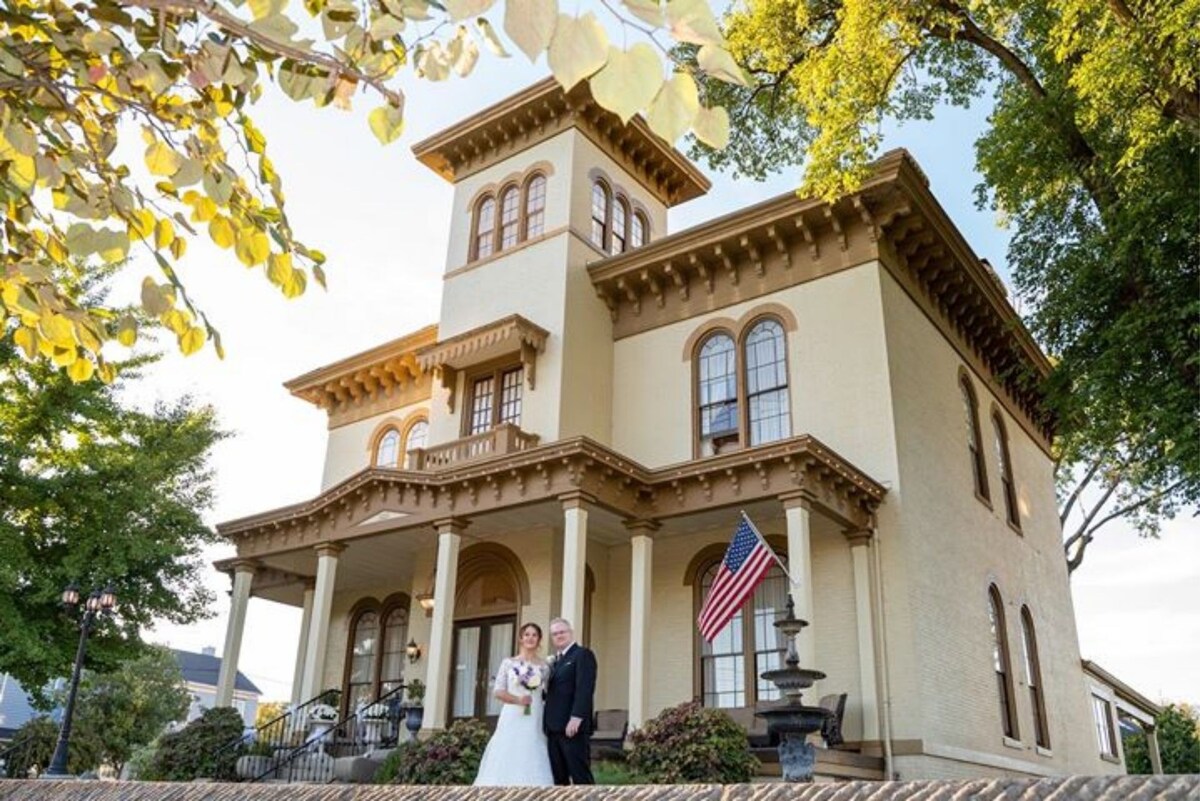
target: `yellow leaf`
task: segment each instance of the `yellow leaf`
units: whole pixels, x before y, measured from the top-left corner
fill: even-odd
[[[737,64],[727,50],[719,46],[711,44],[705,44],[699,50],[697,56],[698,65],[702,71],[712,77],[725,82],[742,86],[750,86],[743,71]]]
[[[94,365],[89,359],[83,358],[76,358],[70,365],[67,370],[69,376],[75,383],[82,383],[91,379],[94,373]]]
[[[101,362],[99,368],[99,376],[101,381],[106,384],[110,384],[115,380],[116,372],[112,365],[105,362]]]
[[[164,218],[159,220],[155,228],[155,247],[159,249],[170,247],[176,239],[173,225],[170,220]]]
[[[663,11],[658,0],[623,0],[624,7],[635,16],[656,28],[661,27],[664,21]]]
[[[184,355],[190,355],[196,352],[203,346],[207,339],[206,331],[201,327],[191,326],[179,339],[179,346]]]
[[[227,249],[233,246],[236,241],[235,231],[231,223],[228,218],[222,215],[217,215],[210,221],[208,229],[209,235],[213,242],[223,249]]]
[[[76,343],[74,329],[70,321],[62,315],[52,313],[42,317],[39,323],[40,333],[56,347],[67,348],[73,348]]]
[[[142,281],[141,296],[142,305],[146,312],[155,317],[159,317],[170,309],[172,304],[171,297],[160,288],[149,276]]]
[[[304,272],[300,270],[293,270],[290,274],[287,281],[281,284],[281,289],[286,298],[293,298],[303,294],[306,288],[306,276]]]
[[[494,28],[486,18],[480,17],[476,22],[490,51],[495,55],[502,58],[507,58],[511,57],[504,47]]]
[[[559,14],[548,52],[548,64],[556,80],[568,91],[580,81],[595,73],[604,66],[608,55],[608,39],[603,27],[591,12],[579,18]]]
[[[478,16],[484,13],[494,4],[495,0],[445,0],[445,6],[453,22],[470,17]]]
[[[80,360],[75,347],[61,347],[53,345],[43,339],[43,346],[48,345],[50,349],[49,356],[55,364],[61,367],[70,367]],[[46,354],[46,347],[42,347],[42,351]]]
[[[35,329],[24,326],[17,328],[13,335],[14,342],[23,350],[27,358],[31,360],[35,359],[39,350],[39,337]]]
[[[145,160],[148,168],[153,175],[160,176],[171,176],[178,170],[181,163],[181,158],[174,150],[164,143],[160,142],[155,142],[148,147],[145,153]]]
[[[206,222],[212,219],[217,215],[218,207],[209,197],[199,196],[192,204],[193,212],[190,218],[195,222]]]
[[[7,168],[8,179],[22,192],[29,192],[35,186],[37,176],[35,159],[15,152]]]
[[[281,286],[290,279],[293,270],[291,253],[281,253],[279,254],[273,254],[268,258],[267,276],[271,283]]]
[[[131,347],[135,344],[137,337],[137,326],[136,322],[132,316],[126,315],[119,320],[116,333],[116,338],[119,343],[126,347]]]
[[[466,77],[473,69],[478,59],[479,51],[474,39],[470,36],[465,25],[460,25],[455,37],[450,43],[448,50],[449,59],[456,73],[461,77]]]
[[[383,144],[389,144],[400,136],[403,130],[403,109],[388,104],[375,109],[370,114],[368,119],[371,130],[379,141]]]
[[[255,228],[250,227],[238,229],[236,237],[236,252],[238,257],[248,268],[262,263],[266,260],[270,252],[269,240],[263,232]]]
[[[185,252],[186,252],[187,240],[181,237],[177,237],[170,245],[170,250],[175,259],[181,259]]]
[[[724,45],[724,39],[718,27],[708,0],[670,0],[667,4],[667,17],[672,36],[678,41],[701,45],[708,44]]]
[[[711,108],[700,108],[693,123],[693,130],[697,138],[706,145],[718,150],[723,149],[729,143],[730,125],[728,114],[725,108],[719,106]]]
[[[653,132],[671,144],[690,128],[699,110],[698,90],[692,77],[685,73],[676,73],[671,79],[665,82],[651,105],[647,115],[647,121]]]
[[[154,232],[155,226],[155,218],[151,211],[144,209],[136,209],[130,214],[130,218],[127,225],[128,234],[131,241],[139,241],[148,237]]]
[[[549,46],[553,37],[558,16],[557,0],[507,0],[505,10],[504,27],[507,34],[512,40],[531,61],[535,61]]]
[[[177,309],[171,309],[162,315],[160,319],[165,326],[179,337],[183,337],[191,327],[191,318],[189,314],[184,311]]]
[[[625,124],[653,100],[663,82],[663,69],[658,56],[651,46],[645,43],[637,43],[626,52],[610,46],[606,65],[590,79],[589,83],[594,99],[603,107],[617,114]]]

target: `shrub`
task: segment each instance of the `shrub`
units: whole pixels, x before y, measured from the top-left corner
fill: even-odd
[[[191,722],[182,730],[162,736],[155,753],[142,778],[165,781],[188,781],[198,778],[211,778],[221,780],[234,780],[236,763],[242,748],[228,746],[242,735],[244,722],[241,716],[231,707],[218,707],[206,710],[202,716]]]
[[[649,783],[635,772],[623,761],[617,760],[603,759],[592,764],[592,771],[597,785],[632,785]]]
[[[750,752],[746,734],[740,726],[719,710],[702,708],[697,702],[690,702],[664,711],[631,736],[632,748],[628,755],[628,763],[633,772],[642,776],[650,783],[743,783],[751,781],[759,762]]]
[[[422,741],[409,741],[402,744],[386,759],[375,777],[376,783],[420,785],[469,785],[475,779],[482,756],[490,737],[490,730],[484,722],[475,720],[462,720]]]

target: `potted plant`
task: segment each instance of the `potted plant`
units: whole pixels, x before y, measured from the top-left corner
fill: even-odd
[[[309,743],[318,742],[318,748],[322,753],[324,749],[324,739],[336,723],[338,716],[337,710],[332,705],[317,703],[309,709],[307,714],[309,730]]]
[[[383,730],[389,715],[388,704],[376,702],[362,708],[359,714],[363,729],[363,740],[372,749],[383,740]]]
[[[423,718],[423,700],[426,688],[425,683],[418,679],[414,679],[407,684],[405,692],[407,699],[405,703],[406,716],[405,723],[406,728],[415,736],[422,726]]]

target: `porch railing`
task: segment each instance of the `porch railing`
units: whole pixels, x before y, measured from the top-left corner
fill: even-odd
[[[289,749],[303,743],[307,735],[310,712],[319,704],[337,708],[340,695],[340,690],[330,689],[298,705],[290,707],[284,712],[221,746],[214,754],[214,764],[248,755],[272,755],[278,751]]]
[[[438,446],[414,449],[408,452],[408,467],[413,470],[424,471],[436,470],[456,464],[496,455],[501,455],[523,451],[535,447],[539,440],[537,435],[524,432],[515,424],[503,423],[486,432],[469,436]]]
[[[49,753],[45,754],[46,761],[41,764],[34,758],[37,738],[18,732],[12,741],[0,750],[0,779],[9,778],[29,778],[30,767],[39,772],[46,768],[49,758]]]
[[[401,702],[405,688],[402,684],[378,698],[374,703],[360,708],[339,721],[329,721],[327,726],[311,721],[301,740],[292,746],[259,756],[253,761],[244,761],[239,767],[239,780],[253,782],[268,780],[291,782],[332,782],[334,760],[341,757],[361,755],[395,746],[402,737],[405,712]]]

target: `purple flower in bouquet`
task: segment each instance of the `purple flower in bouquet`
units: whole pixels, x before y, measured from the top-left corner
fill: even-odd
[[[541,685],[542,679],[540,670],[535,666],[524,662],[514,665],[513,671],[518,682],[522,687],[531,692],[536,691]],[[525,705],[523,715],[531,715],[531,705]]]

